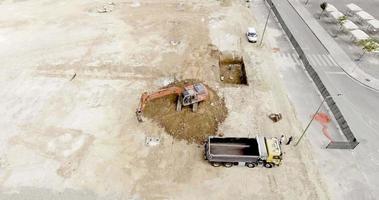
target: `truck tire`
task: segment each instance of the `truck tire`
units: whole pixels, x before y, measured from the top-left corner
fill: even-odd
[[[221,165],[221,163],[217,162],[211,162],[211,165],[214,167],[220,167]]]
[[[254,163],[246,163],[245,166],[249,167],[247,168],[252,168],[256,167],[256,164]]]
[[[264,167],[268,168],[272,168],[272,164],[270,163],[266,163],[265,162]]]
[[[223,167],[230,168],[233,166],[233,163],[227,162],[222,164],[225,166]]]

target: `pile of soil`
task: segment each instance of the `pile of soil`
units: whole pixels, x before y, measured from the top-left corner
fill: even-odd
[[[188,106],[182,107],[182,111],[178,112],[176,110],[177,95],[171,95],[148,102],[143,113],[144,117],[149,118],[158,123],[165,129],[167,133],[171,135],[176,139],[182,140],[183,139],[191,143],[195,142],[201,144],[208,136],[217,134],[218,127],[225,119],[227,115],[227,109],[225,105],[224,99],[219,97],[216,92],[207,85],[202,83],[208,88],[209,98],[199,104],[197,112],[192,112],[192,106]],[[170,84],[166,87],[175,86],[183,87],[188,84],[200,83],[202,81],[194,80],[185,80]]]

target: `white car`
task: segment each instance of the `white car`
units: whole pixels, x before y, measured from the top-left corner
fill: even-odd
[[[247,38],[249,42],[253,42],[253,43],[257,42],[257,34],[255,28],[251,27],[249,27],[247,32],[246,33]]]

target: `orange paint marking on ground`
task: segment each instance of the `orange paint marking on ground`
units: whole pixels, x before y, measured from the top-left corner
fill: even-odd
[[[319,113],[317,113],[314,117],[315,120],[319,122],[322,126],[322,131],[325,136],[332,142],[332,139],[330,134],[328,130],[328,124],[329,124],[331,120],[329,115],[325,113],[321,112]]]
[[[272,48],[272,51],[275,53],[281,50],[279,49],[281,48]]]

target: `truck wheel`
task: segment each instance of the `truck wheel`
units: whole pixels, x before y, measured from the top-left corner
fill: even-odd
[[[233,166],[233,163],[227,162],[222,164],[225,166],[223,167],[229,168]]]
[[[245,166],[249,167],[247,168],[252,168],[256,167],[256,164],[254,163],[246,163]]]
[[[264,167],[268,168],[272,168],[272,164],[270,163],[266,163],[265,162]]]
[[[220,167],[221,165],[221,163],[217,162],[211,162],[211,165],[214,167]]]

